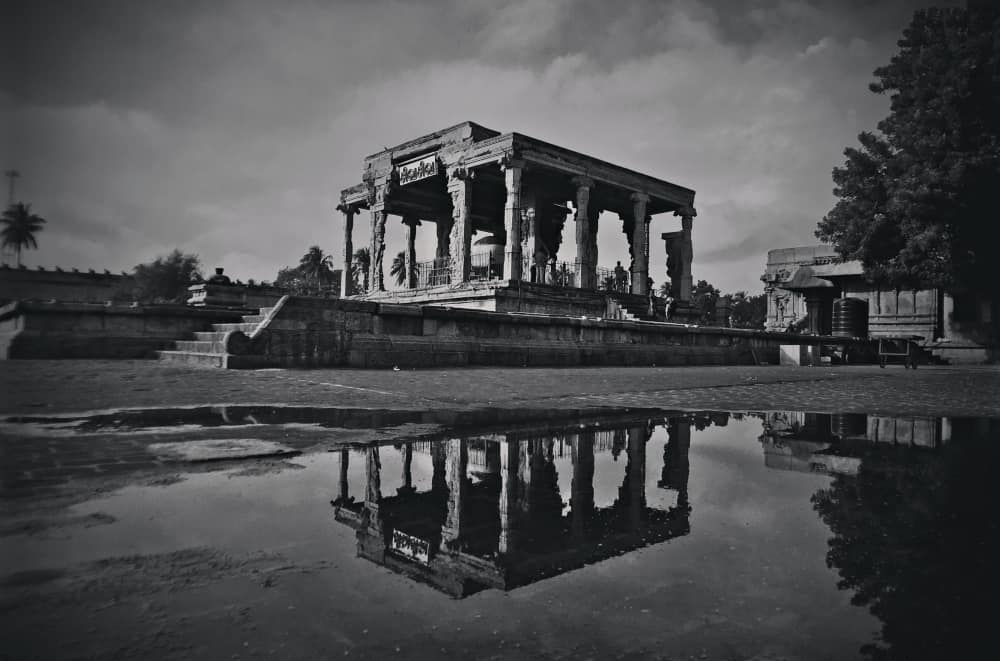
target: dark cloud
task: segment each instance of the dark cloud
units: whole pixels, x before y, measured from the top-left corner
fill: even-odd
[[[339,250],[339,227],[333,210],[339,189],[357,183],[364,154],[459,121],[473,120],[503,131],[523,132],[697,189],[696,257],[705,269],[698,274],[726,289],[754,288],[768,247],[811,242],[816,221],[832,206],[830,171],[860,130],[872,127],[885,112],[887,101],[866,91],[873,69],[887,61],[914,5],[906,1],[758,0],[745,2],[542,0],[503,3],[487,0],[294,2],[190,1],[173,3],[108,0],[87,3],[38,0],[12,5],[5,17],[15,37],[5,42],[16,56],[0,59],[0,110],[14,130],[8,159],[24,174],[18,188],[50,222],[36,258],[41,262],[120,269],[178,247],[230,268],[236,277],[270,278],[314,242],[335,255]],[[613,232],[602,239],[602,259],[612,264],[623,242]],[[389,254],[401,247],[401,232],[390,230]],[[432,248],[427,230],[417,244],[425,257]],[[356,230],[355,246],[366,241],[363,221]],[[652,262],[660,269],[662,247],[654,246]],[[657,231],[673,229],[670,218],[658,220]]]

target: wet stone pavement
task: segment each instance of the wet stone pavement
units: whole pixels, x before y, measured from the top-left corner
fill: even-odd
[[[0,518],[2,658],[268,658],[725,659],[984,658],[992,610],[977,607],[996,571],[997,520],[985,497],[1000,447],[1000,370],[992,368],[711,368],[227,371],[171,368],[150,362],[7,362],[0,376]]]

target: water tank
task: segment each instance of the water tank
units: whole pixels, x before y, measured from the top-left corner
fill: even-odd
[[[832,322],[832,335],[843,337],[866,337],[868,330],[868,306],[866,300],[855,298],[840,298],[833,301]]]
[[[834,435],[841,438],[851,438],[866,437],[867,433],[867,414],[831,414],[831,430]]]

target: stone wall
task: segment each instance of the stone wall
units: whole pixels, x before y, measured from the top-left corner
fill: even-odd
[[[685,326],[681,324],[639,322],[482,311],[428,306],[413,306],[346,300],[327,300],[289,297],[277,305],[271,316],[250,336],[234,331],[226,343],[229,367],[295,366],[418,367],[488,365],[527,366],[615,365],[708,365],[777,363],[779,343],[864,345],[868,343],[841,338],[819,338],[749,330]]]
[[[241,311],[195,309],[181,305],[152,305],[142,306],[75,303],[49,303],[22,301],[0,307],[0,359],[104,358],[155,358],[156,351],[170,347],[175,340],[188,337],[195,331],[209,330],[213,323],[241,321]]]
[[[18,300],[45,300],[102,302],[110,300],[123,300],[131,298],[134,282],[132,276],[125,274],[113,274],[107,271],[100,273],[93,271],[88,272],[38,269],[14,268],[3,266],[0,270],[0,304]]]

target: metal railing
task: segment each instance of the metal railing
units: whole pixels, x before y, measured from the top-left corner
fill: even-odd
[[[451,280],[451,262],[450,258],[445,257],[422,262],[415,263],[416,281],[417,288],[426,288],[450,284]]]
[[[452,259],[445,257],[416,263],[414,267],[416,275],[416,288],[420,289],[452,284]],[[541,277],[533,281],[544,284],[567,288],[579,288],[579,267],[576,261],[548,262]],[[469,282],[482,282],[503,279],[503,260],[497,258],[493,252],[473,253],[470,258]],[[616,268],[597,267],[594,288],[598,291],[629,293],[630,289],[630,273],[623,269],[616,273]]]
[[[494,256],[494,252],[483,252],[471,254],[471,264],[469,280],[478,282],[503,279],[503,265],[502,260],[497,260]]]

